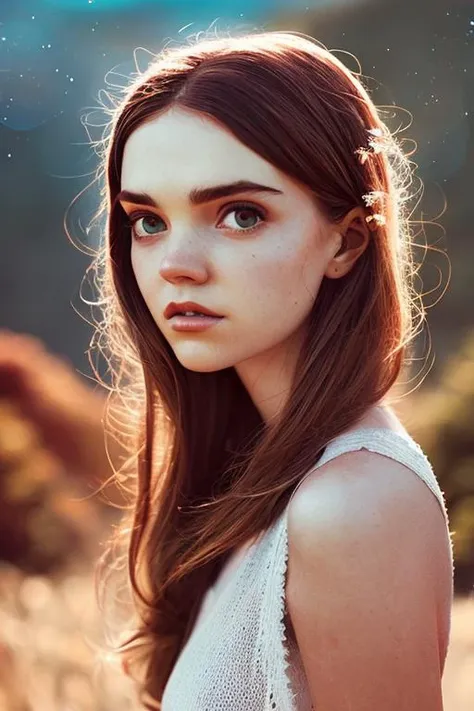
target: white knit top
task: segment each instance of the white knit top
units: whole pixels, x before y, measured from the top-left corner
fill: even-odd
[[[288,639],[285,624],[285,590],[288,553],[287,526],[288,503],[281,516],[265,531],[230,557],[214,584],[205,594],[193,630],[178,658],[167,683],[162,700],[162,711],[308,711],[313,708],[303,667],[297,646]],[[330,442],[315,467],[319,467],[338,456],[354,450],[366,449],[394,459],[410,469],[423,480],[438,500],[444,515],[449,538],[449,523],[444,496],[430,464],[419,445],[408,435],[402,435],[386,428],[365,428],[346,432]],[[450,616],[444,634],[449,641]],[[453,571],[453,552],[450,544],[451,566]]]

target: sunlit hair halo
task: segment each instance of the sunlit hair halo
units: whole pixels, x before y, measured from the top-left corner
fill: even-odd
[[[413,266],[406,209],[411,168],[396,140],[390,135],[358,77],[311,38],[288,32],[267,32],[236,37],[214,38],[163,50],[114,103],[107,135],[103,139],[104,212],[107,216],[106,238],[95,263],[103,317],[95,340],[107,344],[115,376],[109,426],[117,436],[118,401],[126,415],[122,437],[130,452],[132,512],[123,529],[128,548],[128,570],[136,608],[136,631],[121,649],[131,674],[139,679],[148,708],[157,708],[171,670],[195,620],[203,594],[217,576],[231,551],[266,529],[281,515],[297,482],[317,462],[328,441],[355,423],[369,407],[384,398],[399,377],[407,347],[423,320],[423,307],[412,286]],[[191,372],[183,367],[152,319],[136,284],[130,259],[130,230],[117,199],[125,142],[138,126],[172,106],[199,112],[228,128],[245,145],[291,177],[311,189],[320,208],[336,224],[355,206],[363,206],[374,238],[348,274],[340,279],[323,279],[311,313],[291,392],[277,423],[267,428],[232,367],[212,373]]]

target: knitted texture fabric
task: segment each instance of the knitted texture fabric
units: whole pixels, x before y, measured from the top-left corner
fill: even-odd
[[[313,711],[313,707],[304,670],[297,646],[287,636],[285,595],[288,555],[287,522],[288,504],[281,516],[248,547],[243,547],[234,559],[232,567],[225,565],[216,582],[206,593],[193,629],[169,677],[162,700],[162,711]],[[444,515],[450,544],[451,568],[454,574],[452,545],[444,496],[431,466],[421,448],[412,438],[384,428],[365,428],[347,432],[330,441],[321,458],[306,476],[329,461],[347,452],[365,449],[399,461],[422,479],[437,499]],[[451,622],[449,617],[444,633],[449,640]],[[447,604],[451,610],[453,590]],[[292,496],[305,478],[304,476],[293,492]]]

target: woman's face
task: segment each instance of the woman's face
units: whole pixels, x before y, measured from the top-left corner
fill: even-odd
[[[127,195],[120,199],[122,207],[133,222],[131,261],[138,286],[157,325],[183,366],[193,371],[210,372],[233,366],[237,368],[255,358],[262,362],[277,351],[285,356],[297,352],[304,334],[305,322],[311,310],[328,263],[340,248],[341,238],[315,204],[310,192],[243,144],[226,129],[213,120],[194,112],[172,109],[137,128],[126,142],[121,177],[121,188],[132,193],[146,193],[153,201]],[[164,313],[169,302],[193,301],[223,316],[214,326],[199,332],[175,331]],[[243,181],[267,187],[256,192],[241,186],[236,192],[222,188],[217,196],[209,193],[199,200],[197,191],[231,185]]]

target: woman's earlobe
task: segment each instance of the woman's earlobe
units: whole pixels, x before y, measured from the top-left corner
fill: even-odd
[[[336,279],[341,277],[345,275],[350,269],[350,265],[348,269],[345,265],[330,263],[325,272],[325,276],[328,278]]]

